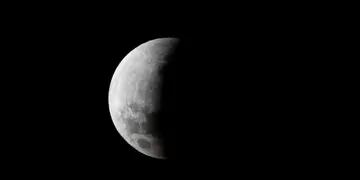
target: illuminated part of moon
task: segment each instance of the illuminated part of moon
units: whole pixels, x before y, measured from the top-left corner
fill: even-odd
[[[169,61],[169,57],[177,46],[179,39],[175,38],[161,38],[146,42],[137,47],[128,54],[121,62],[113,75],[110,86],[108,99],[110,112],[113,122],[117,130],[126,141],[130,145],[140,152],[151,157],[163,159],[167,158],[164,152],[164,148],[163,138],[154,126],[154,122],[157,118],[156,114],[161,107],[160,103],[161,95],[162,76],[160,72],[163,66]]]

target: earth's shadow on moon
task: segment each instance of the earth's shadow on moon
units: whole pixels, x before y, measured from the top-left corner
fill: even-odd
[[[167,63],[160,71],[163,83],[160,90],[161,94],[160,105],[161,107],[159,111],[154,117],[153,126],[162,138],[163,142],[164,151],[166,159],[178,159],[188,153],[183,149],[186,149],[191,141],[187,137],[195,136],[190,131],[192,123],[194,117],[192,111],[191,103],[193,102],[193,97],[190,92],[194,83],[192,78],[191,67],[194,56],[193,50],[191,42],[181,39],[174,53],[171,54],[167,59]]]

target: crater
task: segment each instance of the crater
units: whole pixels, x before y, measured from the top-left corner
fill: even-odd
[[[138,139],[137,141],[138,145],[142,148],[147,149],[151,147],[151,143],[148,141],[144,139]]]

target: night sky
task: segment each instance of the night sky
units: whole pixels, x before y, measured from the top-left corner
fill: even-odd
[[[108,164],[120,164],[134,160],[143,160],[153,162],[179,162],[212,164],[216,161],[232,161],[245,164],[270,163],[276,161],[286,162],[301,158],[308,149],[301,145],[307,137],[301,133],[302,127],[308,127],[311,120],[308,115],[313,109],[305,105],[309,100],[310,89],[302,84],[311,83],[303,68],[317,66],[310,62],[308,37],[305,33],[305,29],[294,23],[296,19],[287,17],[273,18],[254,14],[250,17],[239,19],[235,16],[221,18],[217,16],[194,18],[181,15],[169,20],[162,15],[152,20],[123,16],[89,16],[76,14],[65,16],[57,14],[46,16],[39,14],[19,17],[17,21],[9,21],[7,32],[7,49],[10,74],[15,80],[10,81],[9,91],[16,94],[17,100],[10,103],[13,110],[10,122],[14,125],[15,129],[8,134],[10,156],[14,158],[14,162],[40,162],[44,165],[57,165],[63,163],[74,167],[81,166],[90,167]],[[139,45],[149,40],[163,37],[178,37],[186,43],[183,60],[177,69],[181,80],[179,85],[178,108],[171,121],[176,129],[176,158],[169,161],[162,161],[147,157],[128,145],[116,130],[111,119],[108,106],[108,90],[113,73],[120,62],[129,52]],[[306,72],[311,73],[312,69],[308,68]]]

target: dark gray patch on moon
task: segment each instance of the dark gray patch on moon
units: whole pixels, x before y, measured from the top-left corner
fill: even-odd
[[[134,120],[137,118],[129,118],[125,119],[126,128],[129,130],[127,131],[131,133],[131,134],[135,133],[139,133],[140,131],[140,124],[136,121]]]
[[[119,110],[120,114],[120,115],[119,119],[123,121],[126,126],[127,132],[130,134],[134,134],[134,133],[147,135],[151,135],[156,138],[160,138],[161,137],[156,126],[157,126],[158,114],[157,112],[151,112],[149,106],[146,106],[142,107],[135,102],[128,104],[128,106]],[[133,116],[129,114],[136,114],[144,117],[145,121],[138,122],[139,118],[140,117]]]
[[[122,120],[123,122],[126,126],[127,132],[129,132],[131,134],[135,133],[139,133],[140,131],[140,125],[138,121],[137,122],[137,117],[131,115],[131,112],[136,114],[137,113],[140,111],[140,107],[135,103],[130,103],[127,108],[125,108],[119,109],[120,115],[119,120]]]
[[[137,142],[140,147],[146,149],[150,148],[151,146],[150,142],[146,141],[148,140],[142,139],[138,139]]]
[[[142,109],[141,108],[137,103],[133,102],[134,103],[131,103],[128,105],[129,109],[130,109],[134,112],[136,113],[141,112]]]

